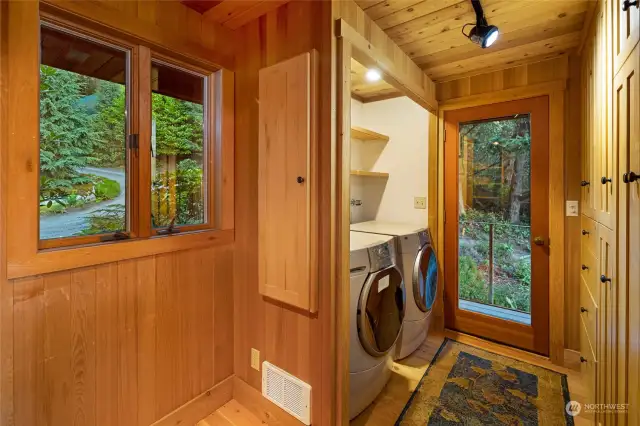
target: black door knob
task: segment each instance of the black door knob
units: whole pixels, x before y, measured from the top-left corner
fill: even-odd
[[[600,279],[601,283],[607,283],[607,282],[611,283],[611,278],[604,276],[606,275],[601,275]]]
[[[601,182],[603,185],[609,183],[613,181],[611,180],[613,179],[609,178],[603,176],[601,179]]]
[[[590,184],[590,182],[585,180],[582,180],[580,184],[583,187],[589,186]]]
[[[583,264],[582,266],[581,264],[581,268],[584,272],[584,270],[588,270],[589,268],[589,267]]]
[[[590,232],[586,230],[582,230],[582,232],[581,232],[583,236],[589,235],[590,233]]]
[[[588,310],[586,308],[582,307],[580,307],[581,314],[582,313],[588,312]]]
[[[623,181],[625,184],[632,183],[636,181],[640,178],[640,175],[638,175],[635,173],[631,171],[627,173],[624,173],[623,176]]]
[[[306,180],[303,177],[299,176],[297,178],[297,182],[301,184],[302,183]]]
[[[582,363],[586,363],[587,361],[587,359],[582,356],[580,356],[580,362]]]
[[[623,2],[622,9],[623,11],[627,11],[631,6],[634,6],[639,7],[639,3],[638,0],[624,0]]]

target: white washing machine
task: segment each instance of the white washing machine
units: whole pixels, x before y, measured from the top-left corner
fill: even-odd
[[[373,221],[351,224],[351,230],[355,231],[394,236],[396,240],[396,249],[398,253],[398,266],[402,269],[403,279],[407,288],[407,307],[402,332],[395,349],[395,359],[402,359],[414,352],[424,341],[427,335],[431,317],[431,313],[437,290],[437,276],[438,266],[430,235],[427,229],[414,225]]]
[[[351,232],[350,237],[350,419],[354,418],[366,408],[380,393],[389,379],[393,363],[394,346],[401,332],[405,313],[405,292],[401,272],[395,265],[395,245],[392,237],[367,233]]]

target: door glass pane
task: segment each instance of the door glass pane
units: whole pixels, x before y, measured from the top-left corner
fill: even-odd
[[[529,324],[531,301],[530,173],[530,117],[527,113],[514,116],[460,124],[459,133],[459,292],[459,308],[514,321]]]
[[[126,231],[127,179],[126,175],[127,81],[128,52],[81,36],[46,25],[41,26],[40,94],[40,218],[39,222],[40,240]]]
[[[152,175],[151,202],[152,223],[154,228],[164,228],[174,225],[195,225],[205,223],[206,192],[205,188],[206,156],[204,116],[205,80],[202,76],[161,63],[152,62],[152,152],[151,171]]]

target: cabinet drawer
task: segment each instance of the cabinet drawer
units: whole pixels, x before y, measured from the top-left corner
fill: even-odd
[[[580,331],[581,329],[580,344],[581,366],[582,379],[585,387],[586,395],[586,402],[593,403],[596,401],[596,386],[597,364],[597,360],[594,354],[593,349],[590,344],[586,328],[583,321],[581,321]]]
[[[599,277],[598,273],[599,269],[599,263],[592,252],[585,248],[581,254],[581,279],[589,290],[594,301],[599,305]]]
[[[584,254],[587,252],[591,253],[595,260],[598,260],[598,249],[597,226],[596,222],[582,214],[581,219],[581,253]]]
[[[580,293],[580,315],[584,324],[589,343],[594,352],[596,354],[598,349],[597,346],[597,329],[599,310],[595,299],[592,295],[592,291],[582,278],[581,280]]]

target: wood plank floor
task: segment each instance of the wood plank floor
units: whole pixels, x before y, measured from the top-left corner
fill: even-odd
[[[394,363],[394,371],[387,385],[372,405],[351,422],[351,426],[388,426],[394,424],[426,370],[436,352],[441,345],[445,336],[460,342],[502,355],[518,359],[538,366],[547,368],[567,375],[570,394],[573,400],[584,401],[586,392],[579,372],[566,368],[555,366],[547,359],[538,355],[447,330],[442,334],[432,334],[415,353],[403,360]],[[574,418],[576,426],[589,425],[590,421],[582,417]]]
[[[196,426],[252,426],[266,424],[259,419],[252,413],[235,400],[231,400],[216,411],[206,418],[198,422]]]

